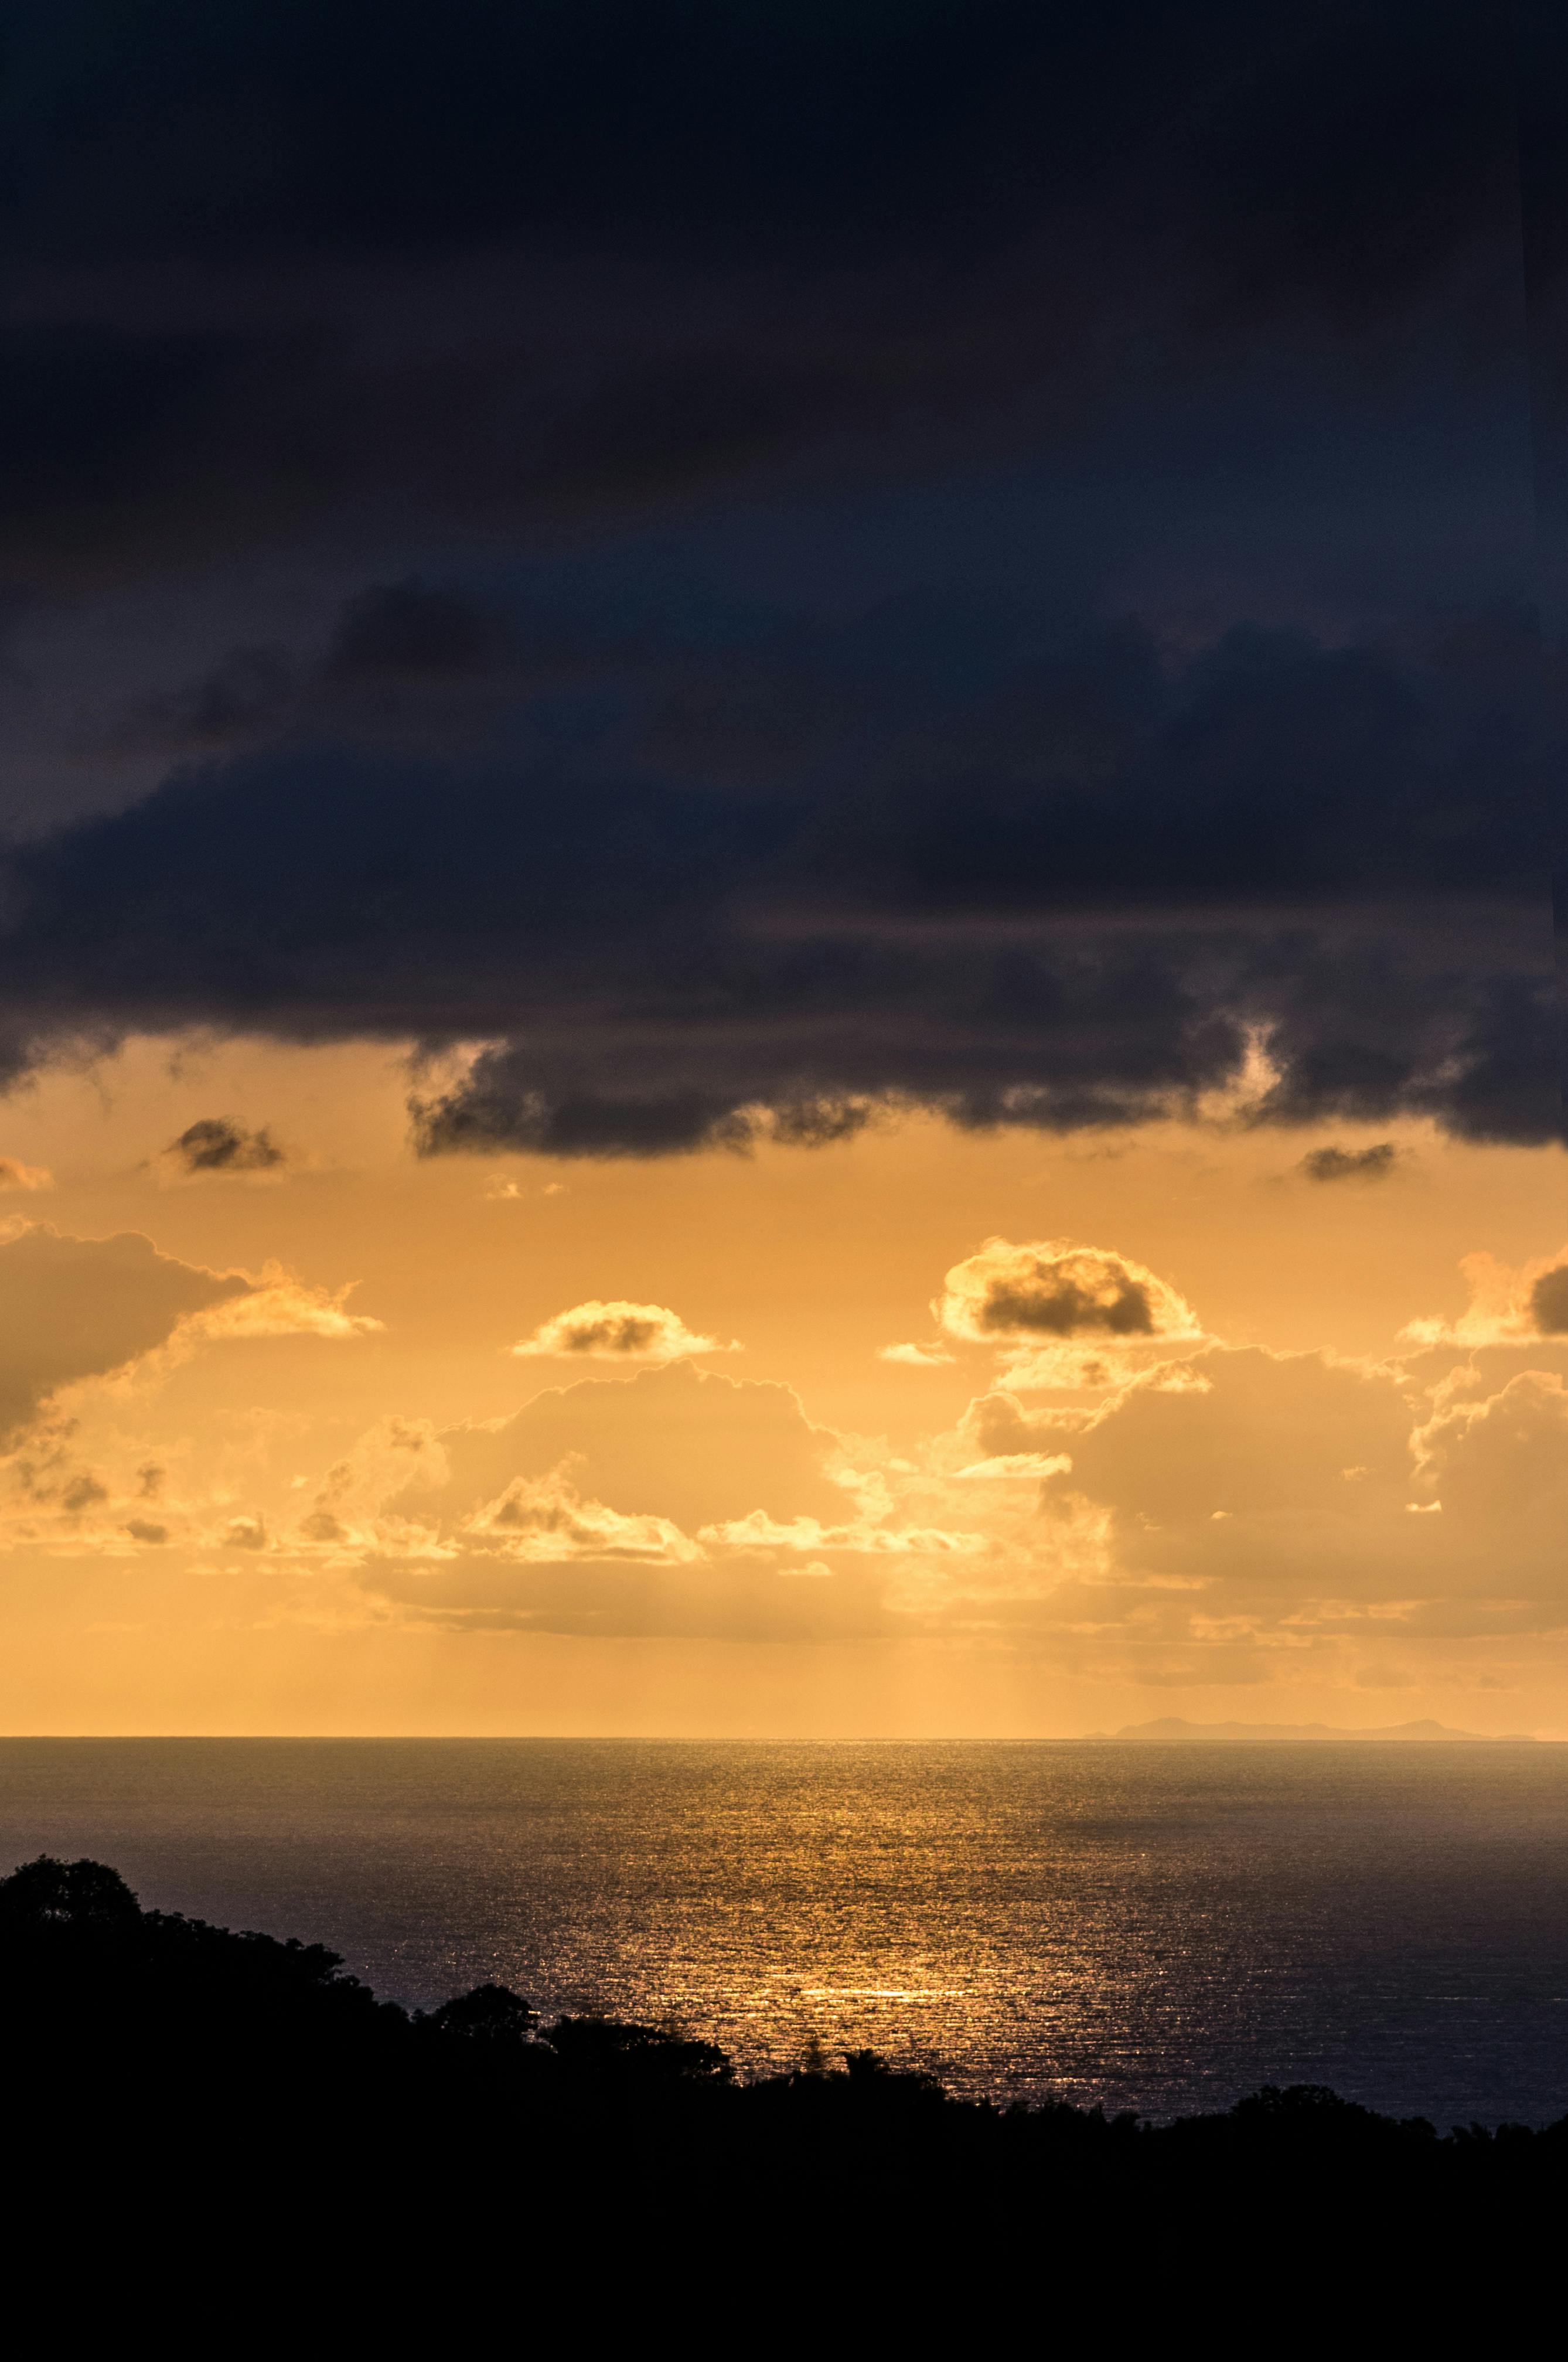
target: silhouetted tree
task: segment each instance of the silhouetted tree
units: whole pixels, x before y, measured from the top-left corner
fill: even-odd
[[[137,1898],[119,1873],[105,1865],[84,1858],[70,1863],[41,1854],[0,1881],[0,1935],[23,1929],[50,1926],[124,1931],[141,1916]]]
[[[436,2007],[423,2022],[451,2036],[476,2044],[516,2046],[539,2025],[538,2015],[525,2000],[502,1984],[489,1981]]]

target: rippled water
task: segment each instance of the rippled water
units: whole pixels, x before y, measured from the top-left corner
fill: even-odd
[[[149,1904],[329,1942],[384,1995],[423,2003],[494,1976],[546,2004],[679,2021],[755,2068],[867,2045],[973,2092],[1093,2101],[1159,2114],[1223,2103],[1264,2081],[1321,2081],[1375,2105],[1450,2121],[1548,2118],[1568,2111],[1568,1748],[1350,1747],[1085,1748],[1045,1745],[779,1745],[525,1741],[0,1741],[0,1863],[45,1849],[114,1861]]]

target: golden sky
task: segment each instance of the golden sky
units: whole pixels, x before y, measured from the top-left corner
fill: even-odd
[[[1074,1734],[1161,1716],[1568,1730],[1562,884],[1564,408],[1549,401],[1568,278],[1543,221],[1555,127],[1518,97],[1518,31],[1507,12],[1151,8],[1136,39],[1113,9],[756,6],[726,11],[596,8],[378,11],[375,40],[323,39],[318,9],[171,44],[158,9],[25,6],[17,53],[37,105],[0,193],[10,298],[0,566],[0,1727],[20,1731]]]
[[[1160,1716],[1375,1725],[1430,1715],[1465,1728],[1568,1734],[1568,1315],[1562,1152],[1459,1143],[1420,1124],[1298,1131],[1251,1124],[1244,1083],[1199,1120],[1077,1133],[966,1132],[915,1116],[827,1146],[605,1161],[411,1153],[405,1068],[392,1053],[138,1042],[100,1065],[51,1070],[5,1105],[2,1409],[6,1421],[0,1726],[11,1732],[625,1733],[755,1736],[1068,1735]]]

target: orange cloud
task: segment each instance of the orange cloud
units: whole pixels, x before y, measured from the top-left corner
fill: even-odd
[[[1128,1342],[1198,1339],[1203,1334],[1196,1315],[1177,1291],[1142,1264],[1110,1250],[1059,1240],[1017,1245],[993,1237],[975,1254],[955,1264],[947,1274],[944,1291],[932,1309],[947,1334],[974,1343],[1035,1344],[1086,1339]]]
[[[696,1355],[740,1351],[738,1343],[721,1344],[717,1340],[690,1332],[674,1311],[657,1305],[618,1300],[590,1299],[548,1319],[510,1350],[516,1357],[591,1358],[664,1363]]]
[[[619,1512],[599,1501],[583,1499],[571,1479],[568,1462],[540,1479],[515,1478],[500,1496],[462,1520],[464,1540],[526,1562],[557,1563],[580,1560],[630,1561],[646,1564],[685,1564],[702,1556],[701,1550],[671,1521],[654,1515]]]
[[[259,1284],[247,1284],[247,1290],[185,1319],[172,1342],[176,1344],[291,1336],[311,1336],[334,1341],[348,1340],[381,1331],[384,1324],[370,1316],[350,1313],[344,1307],[353,1282],[335,1291],[269,1271]]]

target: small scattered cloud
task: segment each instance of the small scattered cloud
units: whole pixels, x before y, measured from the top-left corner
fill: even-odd
[[[1383,1142],[1358,1151],[1331,1144],[1318,1148],[1302,1158],[1296,1169],[1312,1182],[1322,1184],[1345,1181],[1375,1182],[1390,1176],[1400,1159],[1401,1152],[1392,1142]]]
[[[39,1192],[54,1187],[53,1175],[48,1168],[29,1165],[17,1159],[0,1155],[0,1191]]]
[[[1019,1245],[993,1237],[979,1252],[952,1267],[933,1310],[946,1334],[972,1342],[1024,1343],[1092,1337],[1135,1342],[1200,1337],[1198,1317],[1176,1290],[1143,1264],[1116,1252],[1061,1240]]]
[[[518,1358],[588,1358],[666,1363],[696,1355],[740,1351],[738,1343],[721,1344],[716,1339],[690,1332],[677,1313],[666,1307],[624,1300],[591,1299],[551,1318],[509,1350]]]
[[[889,1363],[919,1368],[950,1366],[955,1357],[939,1344],[923,1344],[917,1342],[902,1342],[883,1347],[878,1350],[877,1359]]]
[[[232,1176],[278,1175],[288,1159],[266,1130],[248,1131],[227,1118],[215,1118],[195,1120],[153,1161],[162,1179],[174,1181]]]

